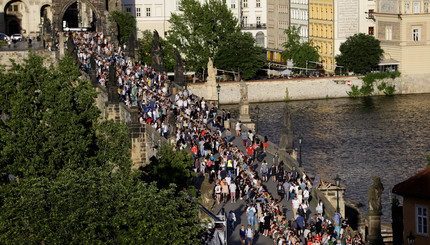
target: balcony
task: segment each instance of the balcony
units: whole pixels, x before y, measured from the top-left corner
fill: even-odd
[[[265,23],[255,24],[243,24],[242,22],[241,27],[241,29],[244,30],[250,30],[265,29],[267,28]]]

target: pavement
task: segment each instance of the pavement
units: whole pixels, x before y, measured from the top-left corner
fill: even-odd
[[[244,200],[237,199],[237,203],[231,203],[230,199],[225,203],[215,204],[214,214],[218,214],[223,207],[225,211],[228,214],[230,210],[233,210],[235,214],[237,219],[234,230],[228,229],[228,236],[227,240],[229,244],[235,245],[236,244],[240,245],[239,231],[242,224],[247,228],[246,204]],[[292,204],[291,200],[287,201],[284,198],[281,202],[288,221],[293,217]],[[253,244],[259,245],[268,244],[274,244],[274,241],[268,237],[264,237],[263,235],[256,235]],[[264,183],[270,193],[276,198],[278,197],[276,191],[276,183],[269,178],[268,182]],[[238,147],[241,151],[245,151],[245,147],[244,147],[240,136],[232,137],[231,142]],[[268,164],[269,167],[273,164],[273,155],[266,152],[264,159]],[[316,202],[313,197],[310,206],[311,215],[315,214]],[[260,177],[261,177],[259,170],[262,162],[258,162],[258,166],[257,171]],[[235,131],[233,129],[232,134],[235,135]]]
[[[30,48],[34,50],[42,48],[42,43],[40,40],[38,43],[38,41],[34,39],[32,42],[31,47],[29,47],[29,45],[27,41],[20,41],[14,44],[13,42],[10,46],[6,45],[0,47],[0,51],[12,51],[23,50],[27,50]]]

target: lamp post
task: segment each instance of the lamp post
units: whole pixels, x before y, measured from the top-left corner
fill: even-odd
[[[338,174],[337,176],[336,174],[335,183],[337,187],[337,210],[338,214],[340,212],[339,201],[339,192],[340,182],[341,180]]]
[[[415,239],[415,238],[412,233],[412,230],[407,238],[408,240],[408,245],[414,245]]]
[[[300,134],[298,138],[299,148],[299,167],[302,167],[302,157],[301,150],[303,138]]]
[[[255,111],[257,115],[256,124],[256,128],[255,126],[256,135],[258,132],[258,122],[260,109],[258,105],[255,107]]]
[[[216,86],[218,98],[218,106],[217,106],[219,110],[220,106],[220,96],[219,98],[220,94],[220,91],[221,87],[219,84]]]
[[[187,79],[186,72],[187,74],[187,70],[185,67],[184,72],[184,78],[185,86],[185,90],[187,90]]]

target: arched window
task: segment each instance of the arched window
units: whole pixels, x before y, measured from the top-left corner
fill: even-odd
[[[260,33],[259,31],[256,35],[256,45],[260,47],[264,47],[264,33],[260,31]]]

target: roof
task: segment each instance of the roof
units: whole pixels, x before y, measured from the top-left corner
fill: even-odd
[[[404,181],[394,186],[392,190],[393,193],[398,194],[404,196],[410,196],[430,200],[430,191],[429,193],[430,185],[430,167],[428,167],[423,170],[415,175]]]

